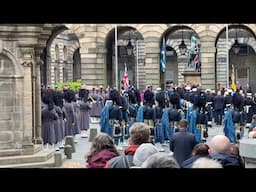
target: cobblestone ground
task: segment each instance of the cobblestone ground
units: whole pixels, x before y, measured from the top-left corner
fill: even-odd
[[[81,138],[81,135],[76,135],[75,140],[76,141],[75,148],[76,152],[72,153],[72,159],[65,159],[64,162],[78,162],[84,165],[85,165],[85,159],[84,157],[89,150],[91,145],[91,142],[89,142],[89,138]],[[208,143],[214,135],[223,134],[223,125],[221,126],[213,124],[213,126],[208,128],[208,137],[206,143]],[[97,124],[90,124],[90,129],[93,128],[97,128],[99,134],[100,130],[99,124],[95,123]],[[164,151],[168,153],[170,152],[168,144],[161,146],[166,150]],[[245,133],[245,137],[248,133],[248,129],[246,129]],[[64,151],[63,148],[61,151],[62,151],[64,155]],[[88,134],[89,136],[89,131]]]

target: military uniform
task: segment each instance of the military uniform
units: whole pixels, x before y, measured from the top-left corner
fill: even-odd
[[[194,96],[194,104],[196,111],[196,126],[200,131],[200,140],[202,141],[206,141],[206,139],[208,136],[208,129],[207,125],[208,123],[208,119],[206,111],[206,107],[207,99],[206,95],[203,91],[199,90]]]
[[[244,98],[237,92],[238,93],[234,93],[232,100],[233,106],[234,108],[232,112],[232,119],[235,126],[235,131],[236,139],[239,140],[242,136],[242,135],[244,128],[245,123],[244,110]]]

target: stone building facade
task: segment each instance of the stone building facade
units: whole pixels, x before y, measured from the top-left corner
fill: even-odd
[[[228,42],[226,36],[226,26],[222,24],[9,24],[0,24],[0,102],[1,106],[0,113],[0,157],[3,150],[16,151],[23,151],[19,154],[34,152],[34,146],[41,143],[41,105],[40,90],[41,84],[53,85],[58,82],[81,79],[88,85],[93,86],[101,85],[121,88],[125,64],[127,65],[130,82],[142,90],[148,84],[152,84],[154,88],[164,86],[166,80],[172,80],[178,84],[189,80],[201,83],[203,88],[215,89],[217,81],[226,87],[229,82],[231,73],[231,63],[235,66],[236,77],[242,86],[249,82],[255,92],[256,76],[255,56],[256,44],[255,38],[256,24],[229,24],[228,29]],[[196,37],[200,45],[200,54],[201,68],[200,73],[188,68],[189,54],[192,35]],[[166,73],[160,72],[160,51],[163,37],[168,51]],[[186,54],[181,54],[179,47],[182,39],[187,46]],[[236,55],[231,49],[234,45],[236,39],[240,44],[240,50]],[[126,47],[130,40],[133,47],[133,54],[129,56]],[[117,39],[114,36],[117,31]],[[118,61],[118,67],[115,66]]]
[[[209,88],[214,89],[219,81],[223,86],[227,86],[230,80],[231,70],[231,63],[235,65],[237,79],[244,86],[247,80],[251,85],[255,81],[251,70],[255,52],[255,24],[233,24],[228,26],[229,35],[228,42],[226,42],[226,29],[224,24],[116,24],[70,24],[65,26],[69,29],[77,36],[80,54],[80,66],[81,77],[88,85],[97,86],[101,85],[121,88],[122,84],[122,79],[125,63],[127,66],[129,78],[131,83],[143,90],[146,84],[153,84],[154,87],[164,86],[166,80],[172,80],[177,84],[191,80],[201,84],[205,88]],[[200,46],[200,53],[201,69],[200,73],[194,73],[193,69],[188,69],[189,55],[192,35],[197,38]],[[160,50],[163,37],[165,39],[166,47],[170,50],[167,56],[167,69],[165,73],[160,72]],[[230,48],[234,45],[236,38],[243,48],[240,54],[233,54]],[[130,40],[133,46],[133,56],[127,55],[125,48],[129,41]],[[179,45],[183,39],[187,47],[185,55],[180,54]],[[117,26],[117,60],[115,54],[115,26]],[[245,73],[245,68],[239,69],[240,64],[246,66],[249,74]],[[229,57],[227,60],[227,50],[229,50]],[[246,78],[239,74],[246,74]],[[54,81],[47,81],[48,85]],[[116,59],[118,63],[118,67],[116,67]]]

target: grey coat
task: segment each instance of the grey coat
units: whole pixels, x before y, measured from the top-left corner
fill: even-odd
[[[57,140],[56,141],[55,131],[54,122],[57,121],[58,117],[57,113],[56,113],[55,109],[49,110],[48,111],[48,106],[43,109],[42,110],[41,116],[42,124],[42,135],[43,143],[46,144],[55,144]]]
[[[72,136],[76,135],[73,133],[75,133],[74,128],[75,119],[74,114],[75,116],[74,108],[72,104],[67,102],[64,102],[63,109],[62,109],[65,114],[66,119],[65,124],[65,136]]]
[[[89,112],[91,109],[91,105],[90,107],[89,102],[86,102],[86,103],[82,101],[79,102],[80,113],[78,121],[78,123],[80,130],[88,130],[89,128],[89,120],[90,122],[89,116]]]

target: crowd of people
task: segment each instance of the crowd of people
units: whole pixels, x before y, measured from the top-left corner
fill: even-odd
[[[209,145],[204,143],[197,143],[191,142],[191,138],[187,137],[186,131],[183,123],[187,121],[183,119],[180,124],[181,129],[185,129],[183,131],[175,133],[174,136],[179,135],[176,139],[176,141],[171,144],[175,149],[172,155],[168,153],[160,152],[152,143],[150,139],[150,128],[144,123],[134,123],[130,129],[129,146],[125,149],[124,154],[120,154],[117,149],[112,138],[107,134],[101,133],[93,140],[89,153],[85,156],[86,164],[79,167],[80,168],[155,168],[244,168],[243,162],[239,154],[239,149],[237,144],[230,143],[229,139],[223,135],[217,135],[213,137],[209,143]],[[63,167],[68,168],[64,163]],[[76,168],[78,164],[74,164]]]
[[[44,144],[57,145],[58,148],[63,147],[63,139],[67,136],[71,135],[75,137],[79,134],[83,137],[88,137],[87,132],[90,122],[99,122],[101,131],[100,135],[93,140],[89,154],[86,155],[87,168],[118,168],[155,167],[159,166],[155,161],[161,162],[168,161],[166,165],[172,165],[173,167],[192,168],[195,161],[200,160],[195,166],[199,167],[209,160],[212,166],[217,166],[216,161],[221,163],[221,167],[226,167],[226,163],[231,166],[242,167],[242,162],[236,149],[232,151],[244,135],[246,128],[250,131],[250,138],[256,137],[255,130],[256,114],[256,108],[255,95],[251,94],[251,89],[239,89],[235,91],[227,88],[218,88],[216,95],[215,90],[207,89],[203,90],[200,85],[190,84],[182,84],[178,87],[172,82],[167,82],[164,91],[159,88],[153,90],[153,85],[148,85],[142,94],[135,86],[131,86],[126,90],[119,91],[113,87],[105,90],[102,86],[88,90],[84,84],[76,94],[66,86],[61,90],[46,88],[42,88],[42,135]],[[223,131],[224,135],[218,136],[215,144],[213,138],[208,146],[205,142],[208,136],[208,130],[212,125],[214,121],[217,126],[224,125]],[[164,145],[168,144],[173,154],[161,153],[165,150],[156,148],[156,144]],[[129,145],[124,151],[124,155],[120,155],[119,150],[119,145],[125,142]],[[222,148],[218,146],[218,142],[221,143]]]

